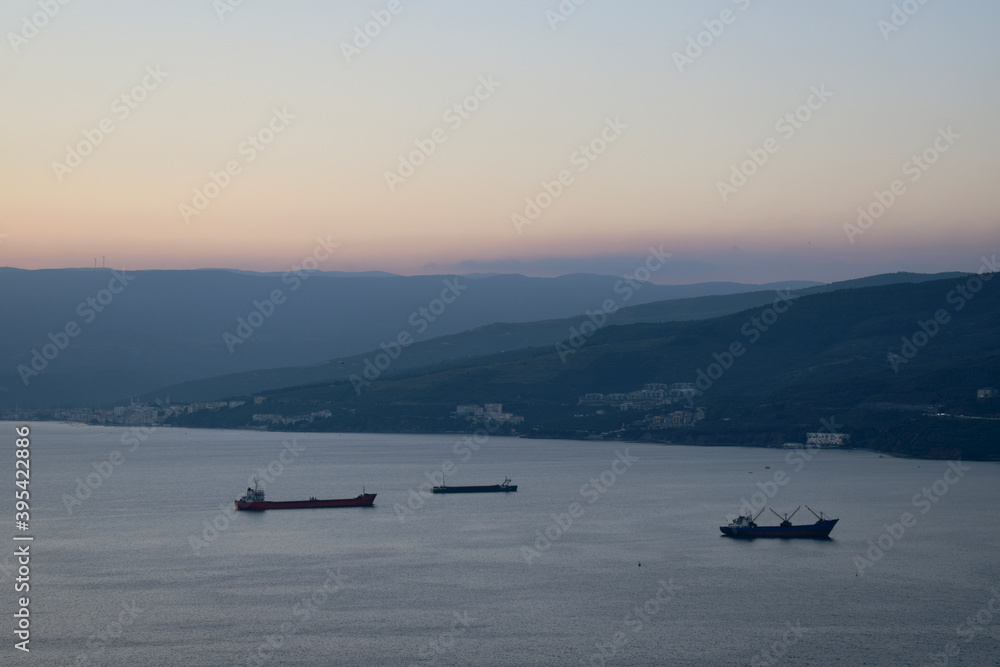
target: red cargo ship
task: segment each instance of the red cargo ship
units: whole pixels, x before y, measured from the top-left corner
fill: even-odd
[[[368,494],[364,492],[355,498],[337,499],[317,499],[313,497],[307,500],[293,501],[265,501],[265,491],[260,490],[255,479],[255,487],[247,489],[246,495],[235,501],[236,510],[243,510],[260,511],[270,509],[288,509],[338,507],[353,507],[372,506],[377,494]]]

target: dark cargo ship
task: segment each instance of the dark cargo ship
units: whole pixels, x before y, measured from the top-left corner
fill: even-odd
[[[755,522],[760,513],[755,518],[750,515],[740,516],[728,525],[720,527],[721,532],[726,536],[742,538],[807,538],[822,539],[827,538],[839,519],[827,519],[821,513],[817,514],[806,506],[809,511],[818,519],[814,524],[792,525],[790,520],[801,507],[796,509],[790,516],[782,516],[771,510],[782,522],[777,526],[758,526]]]
[[[307,500],[293,501],[265,501],[265,491],[260,490],[255,479],[255,488],[247,488],[247,493],[241,498],[235,501],[236,510],[261,511],[271,509],[288,509],[311,508],[372,506],[377,494],[368,494],[364,492],[355,498],[339,499],[317,499],[313,496]]]
[[[445,486],[447,485],[436,486],[432,488],[432,493],[479,493],[502,492],[516,492],[518,487],[510,483],[510,478],[505,478],[503,483],[495,485],[473,486]]]

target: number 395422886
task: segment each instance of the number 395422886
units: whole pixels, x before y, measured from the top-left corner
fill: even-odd
[[[15,507],[15,523],[20,530],[28,530],[28,523],[30,519],[29,496],[28,486],[30,481],[30,453],[29,426],[22,426],[15,429],[18,437],[15,442],[16,446],[15,454],[16,458],[15,467],[15,485],[17,489],[15,493],[16,502]]]

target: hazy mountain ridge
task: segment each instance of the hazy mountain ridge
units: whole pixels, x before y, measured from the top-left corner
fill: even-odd
[[[572,329],[587,319],[582,313],[566,318],[524,323],[493,323],[448,336],[442,336],[413,344],[402,353],[384,373],[388,376],[436,364],[524,348],[550,347],[570,336]],[[303,367],[260,370],[191,382],[160,388],[146,396],[147,400],[169,396],[176,401],[208,401],[291,386],[333,381],[364,373],[366,360],[370,361],[381,351],[376,348],[361,354]],[[741,311],[771,302],[775,297],[774,290],[675,299],[620,308],[609,316],[608,324],[652,323],[712,318]],[[895,282],[917,282],[939,279],[941,275],[898,273],[797,290],[793,294],[805,294],[818,289],[833,291],[844,285],[854,288],[872,284],[891,284]],[[954,278],[963,274],[942,274]],[[689,286],[699,291],[700,286]]]
[[[499,321],[522,322],[572,316],[618,295],[614,290],[622,278],[584,274],[557,278],[530,278],[516,274],[457,279],[459,283],[442,313],[432,315],[419,312],[441,298],[450,276],[395,276],[390,274],[304,273],[258,274],[231,270],[145,271],[118,274],[109,269],[22,270],[0,267],[0,312],[7,314],[0,338],[0,407],[73,406],[117,402],[173,384],[234,373],[306,365],[365,352],[406,332],[418,341],[456,333]],[[760,289],[736,284],[671,286],[646,283],[630,298],[631,305],[700,292]],[[282,302],[268,305],[276,289]],[[257,317],[259,327],[245,323]]]

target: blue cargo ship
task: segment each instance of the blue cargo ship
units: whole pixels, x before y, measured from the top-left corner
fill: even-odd
[[[503,492],[516,492],[518,487],[509,483],[512,481],[506,477],[503,483],[495,485],[473,486],[449,486],[443,485],[433,487],[432,492],[437,494],[444,493],[480,493]]]
[[[750,515],[740,516],[726,526],[720,526],[721,533],[726,536],[742,538],[805,538],[822,539],[827,538],[839,519],[829,519],[824,517],[822,513],[817,514],[805,506],[818,520],[813,524],[793,525],[790,520],[801,506],[790,515],[782,516],[771,510],[782,522],[777,526],[759,526],[755,521],[764,510],[758,513],[756,518]]]

